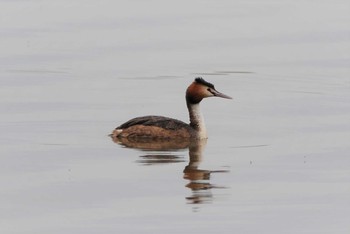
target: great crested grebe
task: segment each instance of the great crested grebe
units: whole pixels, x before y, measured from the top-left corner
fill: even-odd
[[[160,116],[146,116],[134,118],[126,122],[115,129],[111,135],[114,138],[143,139],[177,139],[181,138],[202,139],[207,139],[207,133],[203,117],[200,111],[200,107],[199,105],[203,98],[212,97],[219,97],[228,99],[232,99],[231,97],[217,91],[212,83],[206,82],[203,78],[197,77],[194,81],[186,90],[186,102],[189,113],[190,120],[190,124],[187,124],[181,121],[171,118]]]

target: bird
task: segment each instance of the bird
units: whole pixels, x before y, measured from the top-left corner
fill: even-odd
[[[140,140],[145,139],[150,140],[155,139],[153,140],[190,139],[208,139],[207,132],[203,116],[200,110],[200,103],[204,98],[215,97],[219,97],[227,99],[231,99],[233,98],[216,90],[213,84],[206,81],[202,77],[197,77],[188,87],[186,91],[186,102],[189,114],[190,123],[188,124],[182,121],[172,118],[161,116],[151,115],[134,118],[122,124],[112,131],[111,137],[117,139]]]

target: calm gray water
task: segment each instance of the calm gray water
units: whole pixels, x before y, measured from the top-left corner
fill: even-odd
[[[301,1],[151,1],[10,1],[2,0],[0,7],[0,232],[13,234],[44,233],[233,233],[248,234],[315,233],[344,234],[350,232],[350,157],[350,30],[350,4],[348,0]],[[194,147],[177,150],[141,150],[124,147],[113,142],[107,135],[117,126],[132,117],[151,114],[163,115],[187,121],[188,117],[184,97],[185,89],[198,75],[215,84],[219,91],[233,96],[233,100],[214,98],[202,101],[202,110],[205,117],[209,136],[208,141]]]

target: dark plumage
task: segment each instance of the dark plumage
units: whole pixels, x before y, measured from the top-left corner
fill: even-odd
[[[202,84],[211,88],[215,89],[214,85],[213,84],[206,81],[201,77],[197,77],[196,79],[195,77],[195,82],[201,84]]]
[[[189,125],[177,119],[176,119],[160,116],[144,116],[140,117],[134,118],[128,121],[116,128],[117,129],[124,129],[137,125],[150,126],[154,126],[170,130],[177,130],[181,128],[185,128]]]

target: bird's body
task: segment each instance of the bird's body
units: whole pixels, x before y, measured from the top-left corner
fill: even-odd
[[[191,129],[188,124],[178,120],[171,118],[160,116],[145,116],[141,117],[138,117],[130,120],[120,126],[114,130],[114,134],[118,137],[137,138],[191,138]]]
[[[215,90],[214,86],[201,78],[196,78],[194,82],[187,88],[186,95],[186,101],[190,118],[190,124],[188,124],[176,119],[160,116],[153,116],[153,115],[134,118],[124,123],[115,129],[112,134],[112,137],[117,138],[140,139],[177,139],[181,138],[188,139],[203,139],[207,138],[207,133],[203,117],[201,113],[199,104],[203,98],[216,96],[230,99],[232,98]]]

